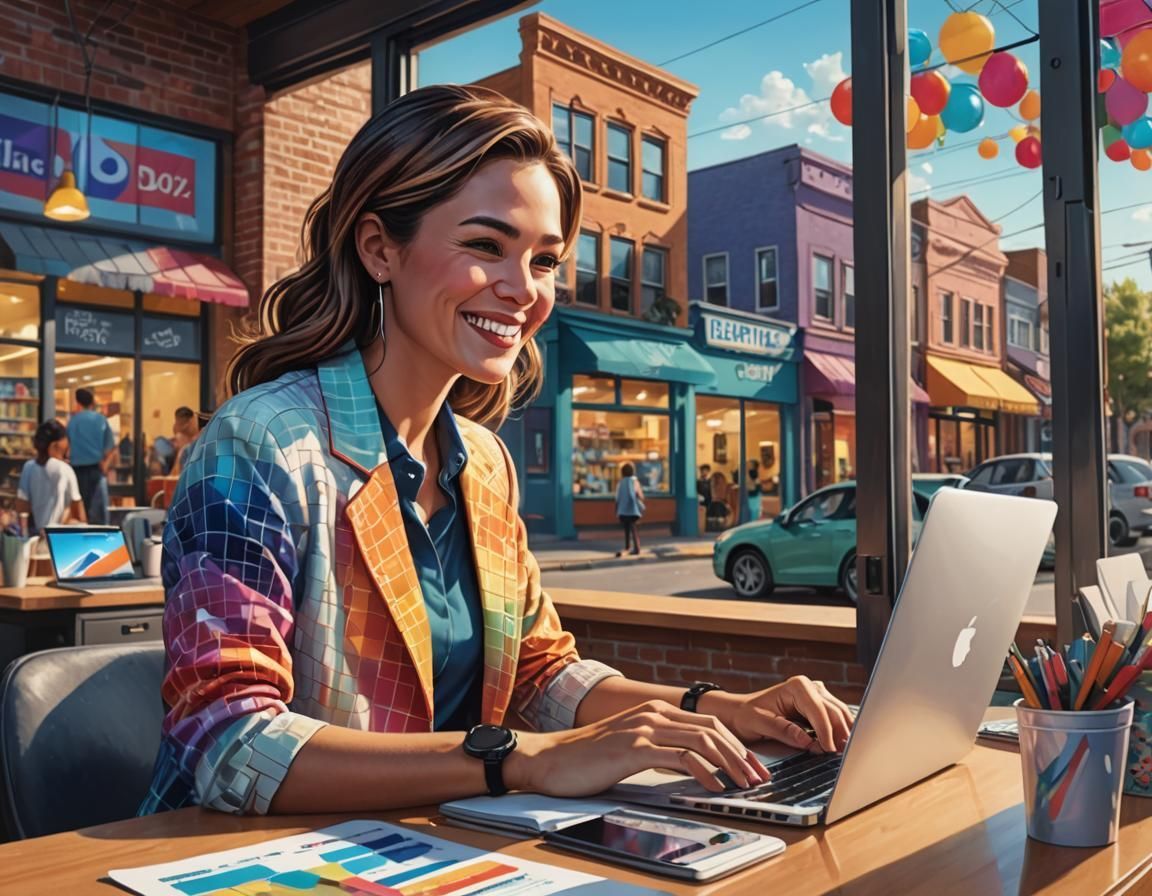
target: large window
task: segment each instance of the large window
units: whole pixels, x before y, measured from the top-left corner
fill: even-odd
[[[844,320],[845,329],[854,329],[856,321],[854,278],[854,266],[845,263],[842,270],[843,286]]]
[[[945,344],[950,345],[955,343],[953,328],[953,304],[954,298],[952,293],[948,292],[941,292],[940,300],[941,342]]]
[[[665,165],[666,153],[666,141],[652,136],[643,136],[642,141],[642,173],[641,194],[644,198],[659,202],[667,202]]]
[[[634,242],[623,238],[611,237],[610,245],[611,306],[613,310],[631,312],[632,308]]]
[[[777,247],[770,247],[756,250],[757,301],[757,309],[762,311],[775,310],[779,307],[778,278],[777,271]]]
[[[961,299],[960,309],[961,313],[959,332],[959,343],[961,347],[970,347],[970,336],[972,329],[972,301],[967,299]]]
[[[813,256],[813,313],[815,317],[829,321],[833,319],[833,260],[829,258],[818,254]]]
[[[175,411],[181,407],[199,409],[200,379],[199,364],[143,361],[141,365],[141,402],[143,410],[141,425],[142,455],[148,491],[153,494],[164,489],[164,482],[158,482],[158,478],[175,473],[177,459],[190,440],[185,432],[176,426]]]
[[[632,132],[629,128],[609,123],[607,127],[607,158],[608,162],[607,183],[609,189],[628,194],[632,194]]]
[[[0,339],[11,339],[34,342],[39,340],[40,322],[40,298],[38,285],[0,281]]]
[[[56,357],[56,391],[54,397],[54,416],[65,421],[80,409],[76,399],[76,391],[82,388],[89,390],[95,398],[95,409],[107,418],[118,447],[118,455],[108,472],[108,485],[113,504],[133,504],[136,454],[133,440],[135,407],[134,362],[132,358],[58,353]]]
[[[728,305],[728,259],[727,252],[703,256],[703,268],[705,299],[708,303],[724,306]]]
[[[600,278],[599,257],[600,241],[598,234],[581,232],[578,242],[575,262],[576,274],[576,302],[595,307],[599,306],[599,284]]]
[[[593,182],[594,178],[593,166],[594,154],[594,119],[591,115],[574,110],[560,104],[553,104],[553,129],[558,145],[572,160],[580,177],[587,182]]]
[[[647,313],[654,303],[665,295],[668,250],[654,247],[645,247],[643,251],[642,264],[642,302],[641,313]]]
[[[646,495],[670,493],[670,427],[668,414],[643,411],[617,411],[577,408],[573,412],[573,492],[578,497],[614,496],[623,463],[631,464]]]
[[[0,526],[5,526],[11,521],[7,514],[14,504],[17,486],[24,463],[34,456],[32,436],[40,420],[40,389],[39,368],[40,352],[38,348],[0,343]]]

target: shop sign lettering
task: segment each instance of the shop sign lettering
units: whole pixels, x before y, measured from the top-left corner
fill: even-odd
[[[703,315],[706,343],[710,346],[772,356],[778,356],[790,349],[795,329],[788,326],[739,320],[707,314]]]
[[[741,363],[736,365],[735,371],[737,379],[771,384],[782,368],[782,364]]]
[[[164,317],[145,314],[142,320],[142,339],[141,354],[147,357],[160,357],[168,359],[191,360],[199,360],[200,342],[199,320],[191,318],[180,318]]]
[[[171,349],[178,348],[181,343],[181,336],[172,327],[168,327],[161,330],[151,332],[146,336],[144,342],[146,348]]]
[[[65,312],[63,324],[64,334],[68,342],[78,342],[90,346],[107,346],[112,333],[112,322],[98,317],[92,312],[85,310],[74,310]]]

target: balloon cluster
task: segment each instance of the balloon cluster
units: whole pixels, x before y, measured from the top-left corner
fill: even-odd
[[[1146,171],[1152,168],[1152,117],[1148,116],[1149,96],[1152,91],[1152,6],[1142,0],[1100,0],[1100,34],[1098,92],[1097,119],[1106,156],[1116,162],[1129,162],[1136,170]]]

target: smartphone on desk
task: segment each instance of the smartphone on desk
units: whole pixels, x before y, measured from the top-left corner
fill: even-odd
[[[547,842],[605,860],[633,866],[653,873],[700,881],[710,880],[733,872],[783,851],[785,843],[777,838],[679,818],[622,809],[542,835]]]

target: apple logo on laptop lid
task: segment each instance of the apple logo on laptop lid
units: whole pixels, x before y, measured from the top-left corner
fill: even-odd
[[[977,617],[973,616],[966,628],[961,629],[958,635],[953,649],[952,658],[952,666],[957,669],[963,664],[970,651],[972,641],[976,633],[975,624]]]

